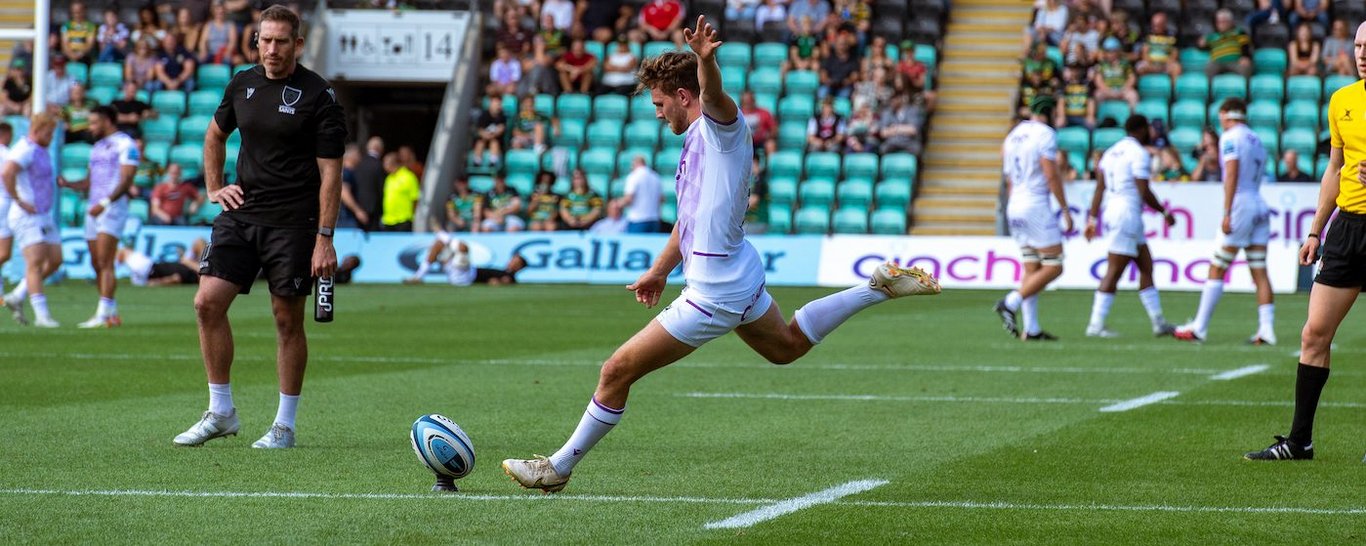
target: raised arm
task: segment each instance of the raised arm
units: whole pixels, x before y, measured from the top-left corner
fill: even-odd
[[[719,66],[715,57],[716,50],[722,45],[717,30],[707,23],[704,16],[698,16],[696,29],[683,29],[685,40],[698,57],[698,77],[701,90],[701,100],[704,114],[721,123],[729,123],[738,117],[738,108],[733,99],[726,94],[723,88]]]

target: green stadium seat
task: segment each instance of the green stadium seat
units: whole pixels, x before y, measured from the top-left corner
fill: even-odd
[[[1294,149],[1302,156],[1312,157],[1316,154],[1318,139],[1316,131],[1304,128],[1287,128],[1282,135],[1282,149]]]
[[[753,63],[756,69],[761,68],[778,69],[788,59],[788,47],[785,43],[769,42],[756,44],[753,48]]]
[[[631,98],[629,108],[630,119],[634,121],[640,121],[649,120],[655,123],[658,123],[655,118],[655,108],[649,93],[642,93]]]
[[[1292,76],[1287,80],[1286,99],[1289,102],[1304,100],[1311,101],[1316,103],[1320,101],[1322,94],[1323,86],[1321,80],[1316,76]]]
[[[1255,128],[1269,128],[1278,131],[1281,124],[1282,113],[1280,103],[1267,100],[1257,100],[1248,105],[1248,126]]]
[[[918,159],[914,155],[907,153],[894,153],[882,155],[881,166],[881,178],[888,179],[905,180],[908,184],[916,179],[918,171]]]
[[[747,89],[748,80],[747,76],[748,72],[747,69],[737,65],[721,65],[721,72],[723,89],[726,93],[737,99],[744,90]]]
[[[177,164],[181,166],[183,174],[183,178],[188,179],[198,177],[202,171],[203,147],[201,143],[182,143],[171,148],[170,159],[170,163]]]
[[[1101,102],[1097,107],[1096,119],[1098,123],[1103,121],[1108,118],[1114,120],[1118,126],[1122,126],[1131,113],[1128,103],[1120,100],[1111,100]]]
[[[1323,83],[1323,97],[1329,97],[1343,87],[1356,83],[1358,79],[1351,76],[1334,74],[1326,76]]]
[[[867,208],[841,208],[835,212],[833,222],[833,232],[843,234],[864,234],[868,232],[868,223],[869,217]]]
[[[753,54],[750,44],[742,42],[724,42],[716,52],[718,64],[725,67],[736,67],[746,72],[751,63]]]
[[[1252,127],[1253,132],[1258,135],[1270,159],[1279,158],[1280,144],[1280,133],[1279,129],[1264,127]]]
[[[755,102],[757,106],[766,110],[772,113],[776,113],[777,110],[778,98],[777,94],[761,93],[755,91]]]
[[[71,166],[60,168],[59,174],[62,179],[71,182],[78,182],[88,179],[88,164],[74,164]]]
[[[807,95],[813,95],[819,86],[819,78],[816,72],[807,70],[794,70],[788,72],[786,76],[785,87],[785,92],[789,95],[794,95],[798,94]]]
[[[795,232],[799,234],[827,234],[830,229],[830,211],[828,207],[818,206],[805,206],[798,210],[795,216]]]
[[[681,134],[676,134],[671,130],[667,124],[657,122],[659,135],[660,145],[663,148],[676,148],[681,149],[685,143],[686,136]]]
[[[585,51],[593,56],[599,61],[595,71],[599,74],[601,74],[603,64],[607,56],[607,44],[590,39],[585,41]],[[615,44],[613,44],[612,51],[616,49]]]
[[[81,62],[71,62],[66,65],[67,72],[75,81],[87,86],[89,81],[90,71],[89,65]]]
[[[144,119],[140,125],[143,138],[148,143],[156,142],[169,143],[175,143],[178,135],[178,119],[167,118]]]
[[[1055,46],[1048,46],[1046,53],[1047,57],[1053,61],[1056,66],[1064,66],[1064,60],[1065,60],[1059,47]]]
[[[559,96],[556,101],[555,111],[561,120],[569,119],[582,120],[587,120],[590,116],[592,112],[592,104],[590,96],[585,94],[571,93],[567,93]]]
[[[901,211],[886,209],[881,209],[872,213],[871,218],[871,229],[872,233],[885,235],[905,235],[907,231],[906,220],[906,214]]]
[[[785,121],[805,121],[810,119],[815,112],[816,108],[815,101],[812,95],[788,95],[780,99],[777,113],[780,120]]]
[[[804,157],[803,152],[796,150],[780,150],[770,155],[769,160],[768,171],[771,176],[775,178],[780,177],[787,177],[795,179],[801,179],[803,171],[803,163]]]
[[[593,111],[595,120],[609,120],[618,122],[619,124],[627,119],[629,106],[629,101],[625,96],[614,94],[604,94],[593,99]]]
[[[119,89],[112,87],[92,87],[87,92],[87,97],[95,101],[100,104],[108,104],[119,97],[120,93]]]
[[[814,152],[807,155],[805,161],[805,167],[807,178],[837,179],[840,175],[841,169],[841,157],[839,153],[831,152]]]
[[[769,183],[769,200],[773,203],[780,203],[786,205],[790,205],[796,202],[798,185],[795,178],[783,177],[773,177]]]
[[[222,98],[222,94],[211,91],[205,91],[201,90],[193,92],[189,96],[188,113],[191,115],[198,115],[211,116],[215,114]]]
[[[1073,156],[1079,155],[1085,157],[1089,155],[1090,147],[1090,131],[1084,127],[1073,126],[1058,129],[1056,133],[1056,138],[1059,148],[1066,151]]]
[[[1219,119],[1219,112],[1222,102],[1212,102],[1207,107],[1207,120],[1206,122],[1217,134],[1222,135],[1223,129]]]
[[[179,143],[191,143],[202,144],[209,127],[212,118],[208,116],[190,116],[181,119],[178,125],[179,139]]]
[[[169,141],[147,141],[144,145],[145,156],[159,165],[164,166],[168,164],[170,156],[170,145]]]
[[[1253,54],[1253,61],[1254,73],[1260,75],[1264,74],[1279,77],[1283,75],[1288,66],[1288,55],[1286,49],[1280,48],[1257,48]]]
[[[135,98],[140,101],[150,104],[150,96],[149,92],[144,89],[138,89],[135,94]]]
[[[228,84],[232,76],[230,67],[226,65],[210,64],[203,64],[198,67],[196,74],[196,85],[200,88],[225,88]]]
[[[186,105],[187,97],[185,92],[176,90],[163,90],[155,93],[152,97],[151,106],[162,116],[179,117],[186,113],[187,107]]]
[[[109,87],[117,89],[121,87],[124,73],[124,66],[120,63],[96,63],[92,65],[90,72],[90,83],[92,87]]]
[[[539,166],[541,170],[552,172],[560,176],[566,176],[574,169],[578,167],[578,160],[580,153],[580,149],[563,146],[555,146],[540,154]]]
[[[1235,97],[1242,99],[1246,99],[1247,95],[1247,80],[1243,76],[1236,74],[1223,74],[1214,77],[1211,83],[1211,90],[1212,102],[1220,104],[1227,98]]]
[[[233,67],[233,75],[254,68],[257,64],[248,63],[240,64]]]
[[[1169,101],[1172,96],[1172,82],[1170,77],[1165,74],[1150,74],[1139,77],[1138,84],[1138,90],[1143,100],[1158,99],[1164,101]]]
[[[516,150],[509,150],[505,152],[503,160],[508,173],[534,173],[540,170],[540,154],[533,150],[518,149]]]
[[[916,44],[915,55],[915,59],[925,64],[929,72],[933,72],[937,69],[938,55],[937,50],[933,44]],[[889,48],[893,48],[893,44],[889,44]]]
[[[554,117],[556,113],[556,96],[542,93],[538,94],[533,97],[533,107],[534,111],[541,115],[548,117]],[[519,105],[515,108],[509,108],[505,103],[505,111],[512,118],[512,113],[520,109],[520,104],[516,103]]]
[[[579,167],[583,169],[587,174],[596,174],[603,175],[609,178],[615,174],[617,152],[615,148],[610,149],[594,147],[584,151],[580,156],[579,161]]]
[[[618,176],[624,178],[629,174],[633,167],[634,157],[639,156],[643,157],[646,165],[649,165],[654,152],[654,148],[632,147],[617,155],[616,165]],[[633,146],[633,143],[628,142],[628,146]],[[667,181],[666,184],[672,184]]]
[[[668,176],[677,171],[680,155],[680,151],[676,149],[664,149],[655,153],[652,162],[652,167],[654,171],[664,177]]]
[[[1186,100],[1195,100],[1203,103],[1208,100],[1210,88],[1210,81],[1202,71],[1194,73],[1186,73],[1177,78],[1175,85],[1175,96],[1177,101]]]
[[[1314,168],[1315,177],[1321,179],[1324,174],[1328,169],[1330,161],[1330,156],[1326,155],[1319,155],[1315,163],[1315,170]]]
[[[659,144],[660,123],[652,119],[638,119],[626,125],[624,137],[628,147],[637,148],[648,148],[652,154]]]
[[[807,139],[807,122],[793,120],[780,123],[778,129],[778,147],[784,149],[801,149],[805,147]]]
[[[644,58],[656,57],[661,54],[677,50],[677,48],[673,42],[665,41],[651,41],[644,44],[643,55]]]
[[[1183,100],[1178,102],[1171,108],[1171,125],[1175,128],[1190,128],[1201,129],[1205,124],[1206,113],[1204,102],[1196,100]]]
[[[1301,128],[1317,132],[1322,110],[1316,102],[1308,100],[1291,101],[1284,110],[1284,127],[1289,128]]]
[[[838,185],[836,192],[840,208],[852,208],[867,209],[871,208],[874,194],[872,181],[864,179],[848,179]]]
[[[553,145],[571,148],[581,148],[585,143],[586,122],[582,119],[569,119],[561,118],[560,125],[560,133],[551,137]]]
[[[798,190],[799,198],[804,208],[812,206],[821,206],[828,209],[833,204],[835,197],[835,183],[830,180],[822,178],[810,178],[801,184]]]
[[[770,203],[768,207],[769,213],[769,217],[768,232],[778,234],[786,234],[792,232],[792,210],[790,204],[780,203]]]
[[[614,151],[620,147],[622,142],[622,123],[618,120],[599,120],[591,123],[587,129],[587,144],[591,147],[596,147],[609,148]]]
[[[1159,119],[1166,123],[1170,123],[1169,106],[1166,101],[1158,99],[1149,100],[1145,98],[1138,106],[1135,112],[1148,118],[1150,121]]]
[[[150,205],[147,200],[139,198],[131,198],[128,203],[128,211],[129,217],[138,219],[142,222],[147,222],[150,214]]]
[[[624,191],[624,183],[618,184],[613,184],[612,178],[606,175],[595,173],[589,173],[586,175],[588,182],[589,188],[605,198],[613,198],[620,197],[620,194],[614,195],[617,191]],[[616,190],[614,186],[623,186],[623,190]]]
[[[73,143],[63,145],[60,152],[60,163],[63,168],[84,168],[88,166],[92,145],[85,143]]]
[[[528,173],[520,172],[518,173],[508,173],[505,179],[506,185],[515,189],[523,196],[529,196],[533,191],[534,187],[535,173]]]
[[[757,66],[750,74],[749,89],[757,95],[764,94],[776,96],[781,94],[782,90],[782,80],[779,70],[775,68],[761,66]]]
[[[1107,149],[1124,138],[1125,134],[1122,128],[1113,127],[1109,128],[1099,128],[1092,132],[1092,150],[1103,150]]]
[[[1279,103],[1284,100],[1285,90],[1285,82],[1284,78],[1278,75],[1262,74],[1254,76],[1250,79],[1248,98],[1252,101],[1264,100]]]
[[[1199,49],[1194,47],[1188,47],[1180,50],[1179,59],[1184,73],[1188,74],[1193,73],[1198,73],[1203,75],[1204,70],[1209,61],[1210,56],[1208,52]]]
[[[908,181],[898,179],[894,180],[883,180],[874,188],[877,209],[888,209],[900,211],[904,214],[910,203],[912,186]]]
[[[469,187],[472,192],[481,193],[485,193],[494,187],[494,179],[490,176],[469,176]]]
[[[850,99],[845,97],[834,97],[832,100],[834,111],[839,115],[847,119],[851,115],[852,107],[852,103]]]
[[[1169,132],[1168,139],[1172,146],[1174,147],[1184,156],[1188,155],[1200,142],[1202,137],[1201,129],[1188,127],[1180,127]]]
[[[843,175],[845,179],[860,179],[873,180],[877,178],[879,165],[879,155],[871,153],[852,153],[844,156],[843,161]]]

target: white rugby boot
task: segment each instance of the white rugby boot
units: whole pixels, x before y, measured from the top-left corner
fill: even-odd
[[[240,426],[239,421],[234,409],[230,415],[221,415],[206,410],[200,421],[183,433],[172,439],[175,445],[185,447],[193,447],[200,446],[209,440],[216,438],[236,435]]]
[[[22,299],[18,299],[5,296],[3,299],[4,306],[10,310],[12,318],[19,324],[26,326],[29,324],[23,306],[24,303]]]
[[[502,467],[505,473],[519,483],[522,487],[530,489],[540,489],[547,493],[552,493],[560,491],[567,485],[570,475],[559,475],[547,457],[537,455],[532,459],[525,460],[509,459],[502,461]]]
[[[262,437],[252,444],[252,448],[267,449],[292,448],[295,444],[295,433],[293,429],[284,425],[275,422],[270,429]]]
[[[889,261],[882,264],[874,272],[869,282],[869,286],[882,292],[893,298],[918,295],[935,295],[941,293],[941,288],[938,282],[934,277],[917,267],[903,268]]]

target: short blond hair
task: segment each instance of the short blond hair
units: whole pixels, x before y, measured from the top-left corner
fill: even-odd
[[[689,52],[673,51],[643,60],[637,73],[638,92],[647,92],[656,87],[667,93],[672,93],[678,89],[686,89],[695,96],[700,95],[700,85],[697,74],[698,62],[696,55]]]
[[[31,115],[30,120],[30,131],[35,132],[41,132],[52,128],[56,126],[58,121],[57,115],[51,111],[45,111]]]

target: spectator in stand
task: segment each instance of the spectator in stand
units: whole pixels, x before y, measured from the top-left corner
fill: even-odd
[[[1068,7],[1060,0],[1046,0],[1044,7],[1037,10],[1031,27],[1026,31],[1025,40],[1026,45],[1041,41],[1049,45],[1056,46],[1060,44],[1069,19]]]
[[[905,40],[900,44],[901,56],[896,65],[897,72],[905,76],[908,85],[907,92],[914,94],[922,94],[926,111],[933,111],[937,97],[937,93],[927,87],[928,67],[916,58],[917,45],[912,40]]]
[[[1137,78],[1129,62],[1122,57],[1120,50],[1121,46],[1117,38],[1107,38],[1103,46],[1104,51],[1101,62],[1097,64],[1094,70],[1094,80],[1095,100],[1099,102],[1109,100],[1125,100],[1132,110],[1137,107],[1139,96],[1137,90]],[[1115,120],[1121,123],[1125,120]]]
[[[124,83],[133,83],[137,89],[151,90],[156,79],[156,68],[160,61],[160,57],[154,50],[154,46],[149,40],[134,40],[133,53],[127,56],[124,62]]]
[[[543,0],[540,13],[542,18],[550,17],[555,28],[559,30],[567,33],[572,30],[576,17],[576,7],[573,1],[569,0]]]
[[[480,113],[476,123],[476,137],[472,152],[474,165],[481,168],[484,164],[484,153],[487,149],[489,156],[489,165],[496,170],[501,161],[502,149],[502,143],[507,131],[508,121],[503,109],[501,95],[491,95],[488,109]]]
[[[177,35],[178,42],[182,44],[199,44],[201,40],[201,35],[204,29],[204,25],[194,19],[192,10],[186,7],[183,7],[176,11],[176,20],[169,30],[169,33]],[[234,55],[238,55],[239,44],[235,42],[230,45]]]
[[[1169,146],[1160,148],[1157,155],[1159,167],[1156,171],[1156,180],[1170,182],[1190,182],[1190,175],[1186,171],[1175,148]]]
[[[814,71],[820,69],[821,52],[818,35],[814,31],[813,23],[809,17],[803,17],[800,22],[797,30],[789,40],[789,52],[787,61],[783,64],[781,72],[784,76],[788,70],[805,70]]]
[[[153,90],[179,90],[188,93],[194,90],[194,75],[196,66],[195,55],[179,44],[175,35],[168,33],[162,42],[163,52],[159,62],[154,68],[155,79],[152,83]]]
[[[413,147],[409,145],[401,145],[397,151],[400,164],[409,169],[419,180],[425,175],[425,167],[423,163],[418,157]]]
[[[1191,151],[1197,162],[1196,167],[1190,178],[1194,181],[1201,182],[1218,182],[1222,180],[1222,166],[1219,159],[1218,136],[1212,129],[1207,127],[1203,131],[1201,144]]]
[[[532,149],[539,152],[547,148],[549,125],[556,127],[555,132],[558,132],[558,118],[548,118],[535,110],[534,97],[525,95],[520,98],[518,115],[512,123],[511,149]]]
[[[909,98],[901,94],[895,94],[892,98],[889,108],[884,110],[879,121],[881,143],[880,152],[884,154],[900,151],[918,155],[921,151],[920,128],[924,120],[924,115],[921,109],[909,103]]]
[[[1173,80],[1180,76],[1182,69],[1180,64],[1173,56],[1177,50],[1177,38],[1172,27],[1169,23],[1167,14],[1163,12],[1157,12],[1152,15],[1150,27],[1141,47],[1140,59],[1136,66],[1136,70],[1139,75],[1167,73]]]
[[[785,6],[776,0],[764,0],[762,4],[754,12],[753,16],[755,29],[761,30],[770,23],[777,25],[782,24],[786,25],[787,17],[787,11]]]
[[[1093,96],[1093,89],[1086,76],[1087,70],[1079,66],[1069,66],[1064,69],[1064,81],[1062,87],[1062,108],[1058,108],[1055,113],[1056,118],[1055,127],[1077,126],[1091,129],[1095,127],[1096,102]]]
[[[357,219],[360,227],[367,232],[377,230],[382,212],[382,203],[383,191],[386,175],[383,165],[384,143],[380,137],[375,136],[368,139],[364,150],[355,169],[355,180],[354,193],[357,204],[365,213],[363,217],[358,214]]]
[[[841,20],[840,25],[852,27],[857,36],[857,42],[861,47],[868,42],[868,35],[871,30],[872,8],[869,4],[869,0],[835,0],[835,7],[831,12]]]
[[[1072,2],[1069,8],[1069,19],[1074,21],[1079,19],[1089,23],[1090,21],[1107,17],[1108,8],[1098,6],[1090,0],[1077,0]]]
[[[1112,12],[1108,26],[1109,36],[1113,36],[1120,40],[1122,56],[1132,64],[1138,60],[1139,51],[1137,46],[1141,36],[1138,26],[1130,22],[1129,13],[1121,9],[1117,9]],[[1102,35],[1102,44],[1106,36]]]
[[[1200,48],[1210,50],[1210,59],[1206,67],[1206,75],[1211,78],[1216,75],[1228,72],[1234,72],[1246,77],[1250,76],[1252,69],[1250,54],[1251,39],[1242,29],[1235,26],[1232,12],[1226,9],[1220,9],[1215,15],[1215,31],[1199,39],[1198,44]]]
[[[1328,12],[1329,4],[1328,0],[1294,0],[1292,3],[1294,7],[1289,14],[1288,23],[1293,28],[1298,27],[1302,24],[1317,24],[1319,32],[1327,28],[1330,22]]]
[[[540,93],[559,94],[562,90],[558,88],[558,81],[555,75],[555,66],[566,47],[567,34],[553,26],[553,18],[548,15],[542,18],[541,30],[533,38],[533,55],[528,63],[524,65],[523,76],[518,94],[531,95]]]
[[[1354,45],[1346,22],[1339,19],[1332,22],[1331,33],[1323,42],[1321,50],[1325,71],[1329,75],[1337,75],[1358,76],[1353,55]]]
[[[634,93],[637,86],[636,70],[639,66],[639,60],[631,51],[627,38],[623,35],[615,42],[615,51],[607,54],[603,66],[603,70],[598,92],[628,95]]]
[[[845,138],[845,120],[835,112],[832,98],[828,97],[822,101],[819,111],[809,120],[807,130],[807,150],[811,152],[829,151],[836,152],[841,151]]]
[[[570,50],[560,57],[555,67],[559,75],[561,92],[568,92],[589,93],[594,83],[594,72],[599,60],[592,54],[587,52],[584,41],[580,39],[576,39],[571,42]]]
[[[136,138],[140,135],[139,125],[143,119],[156,117],[156,113],[149,104],[140,100],[138,96],[139,87],[134,81],[124,80],[122,96],[109,104],[117,111],[116,126],[119,131],[127,133]]]
[[[1060,49],[1063,53],[1065,66],[1073,65],[1088,66],[1096,63],[1099,57],[1100,36],[1093,22],[1083,17],[1074,17],[1070,23],[1061,41]]]
[[[645,34],[647,40],[654,41],[672,41],[680,46],[683,42],[682,25],[685,18],[685,8],[679,0],[649,0],[640,9],[638,29]]]
[[[1284,152],[1282,161],[1285,169],[1280,173],[1279,181],[1308,183],[1306,182],[1318,182],[1318,180],[1309,173],[1300,170],[1299,165],[1299,155],[1297,151],[1293,149],[1288,149]]]
[[[874,68],[883,68],[890,71],[895,69],[895,63],[888,57],[887,50],[888,45],[886,39],[882,36],[874,36],[866,49],[860,66],[863,74],[870,74]]]
[[[140,158],[135,175],[135,179],[150,180],[154,181],[160,179],[164,176],[165,172],[162,165],[154,160],[148,157],[145,151],[145,142],[140,138],[135,137],[134,143],[136,143]],[[141,187],[135,184],[129,190],[129,194],[133,197],[143,198],[143,191]]]
[[[876,137],[878,129],[876,117],[871,106],[866,103],[856,108],[847,125],[847,134],[845,142],[845,149],[846,153],[876,152],[878,141]]]
[[[537,173],[532,194],[529,199],[528,207],[528,228],[531,231],[543,232],[558,231],[559,204],[562,197],[554,191],[556,176],[553,172],[543,170]]]
[[[205,64],[231,64],[240,59],[237,54],[238,32],[236,25],[227,20],[227,12],[222,0],[214,0],[211,11],[211,19],[203,25],[202,31],[198,33],[198,41],[194,43],[199,62]]]
[[[30,100],[32,93],[32,85],[28,76],[23,67],[12,64],[8,71],[3,87],[3,94],[0,94],[0,115],[27,115],[30,111]]]
[[[835,43],[832,54],[821,60],[820,85],[818,89],[818,97],[823,99],[829,97],[849,97],[852,90],[852,85],[859,80],[859,59],[853,54],[851,46],[847,41],[841,40]]]
[[[604,203],[602,197],[589,187],[585,172],[581,169],[576,168],[572,173],[570,190],[560,202],[560,218],[565,229],[581,231],[589,228],[602,216]]]
[[[357,181],[356,172],[360,164],[362,154],[359,147],[355,144],[347,144],[342,159],[342,166],[340,199],[341,203],[339,209],[336,227],[358,228],[362,223],[362,219],[369,220],[366,212],[356,200],[355,195]]]
[[[95,100],[87,97],[84,85],[77,83],[71,87],[69,103],[61,108],[61,116],[66,125],[65,142],[70,143],[80,142],[93,143],[92,135],[89,131],[89,117],[93,108],[99,105]]]
[[[195,185],[182,179],[182,169],[180,165],[173,163],[167,167],[164,180],[153,189],[150,203],[151,215],[149,220],[152,225],[188,225],[188,218],[194,215],[205,201],[204,195],[200,193]]]
[[[619,200],[612,200],[607,203],[606,210],[606,216],[594,223],[588,232],[596,236],[615,235],[628,233],[630,224],[623,215],[624,204]]]
[[[574,37],[593,40],[602,43],[612,42],[614,36],[624,36],[629,26],[629,19],[623,20],[621,16],[623,7],[629,12],[630,8],[621,0],[577,0],[577,16],[572,34]]]
[[[522,66],[520,61],[513,58],[512,53],[500,43],[497,47],[497,58],[490,64],[489,75],[490,83],[486,90],[486,95],[497,96],[516,93],[522,76]]]
[[[1020,117],[1026,119],[1031,115],[1029,106],[1034,96],[1040,94],[1054,95],[1059,87],[1059,68],[1047,54],[1047,45],[1043,42],[1036,42],[1031,48],[1028,56],[1022,60],[1022,73],[1020,94],[1020,102],[1018,108]]]
[[[661,231],[661,206],[663,201],[660,177],[648,166],[646,158],[642,155],[636,155],[632,160],[632,169],[626,177],[624,195],[617,201],[626,209],[627,233],[655,233]]]
[[[519,232],[526,229],[526,222],[519,216],[523,208],[522,198],[516,189],[506,184],[505,176],[501,170],[494,174],[494,185],[485,195],[483,199],[476,203],[475,216],[481,232]]]
[[[147,4],[138,9],[138,27],[133,30],[131,37],[133,42],[146,41],[150,44],[159,44],[168,33],[159,17],[151,4]]]
[[[67,70],[67,60],[63,57],[54,57],[52,61],[52,65],[46,76],[44,92],[46,96],[45,101],[49,108],[59,109],[69,104],[71,89],[78,82]]]
[[[762,3],[766,3],[759,0],[727,0],[724,14],[727,21],[746,20],[753,20],[756,16],[758,6]]]
[[[1286,76],[1306,75],[1315,76],[1319,75],[1319,65],[1321,49],[1320,45],[1313,37],[1310,23],[1301,23],[1296,27],[1294,39],[1287,46],[1287,52],[1289,61]]]
[[[801,23],[803,19],[809,19],[815,34],[819,35],[825,32],[828,19],[831,14],[830,4],[825,0],[792,0],[787,10],[787,29],[790,34],[794,35],[801,31]]]
[[[741,93],[740,107],[741,113],[746,119],[746,125],[750,128],[753,141],[753,147],[757,150],[761,150],[769,154],[776,152],[777,141],[776,137],[777,123],[771,112],[757,105],[753,91],[746,90]]]
[[[532,47],[533,41],[532,34],[523,29],[516,11],[510,10],[504,13],[501,25],[495,34],[495,44],[511,52],[514,58],[527,59],[533,51]]]
[[[470,190],[468,178],[459,177],[454,180],[451,194],[445,206],[446,214],[446,231],[457,232],[464,232],[475,231],[478,225],[475,221],[475,211],[485,196]]]
[[[98,27],[87,19],[86,6],[81,0],[71,2],[69,11],[70,19],[60,27],[60,50],[64,58],[69,61],[90,64],[96,57],[95,49],[97,41]]]
[[[851,97],[851,106],[854,111],[866,106],[871,110],[879,109],[889,101],[892,93],[892,88],[887,84],[888,80],[887,70],[883,67],[879,66],[866,73],[866,77],[855,84]]]
[[[390,152],[383,157],[384,170],[387,174],[384,184],[383,211],[381,222],[383,231],[412,231],[417,204],[421,196],[418,177],[400,161],[398,152]]]
[[[103,11],[103,23],[99,27],[96,41],[99,48],[97,62],[122,62],[126,54],[130,35],[128,28],[118,19],[118,11],[110,6]]]
[[[240,42],[239,53],[243,63],[256,64],[260,63],[260,56],[259,51],[255,37],[261,21],[261,10],[252,10],[250,20],[243,28],[240,37]]]

